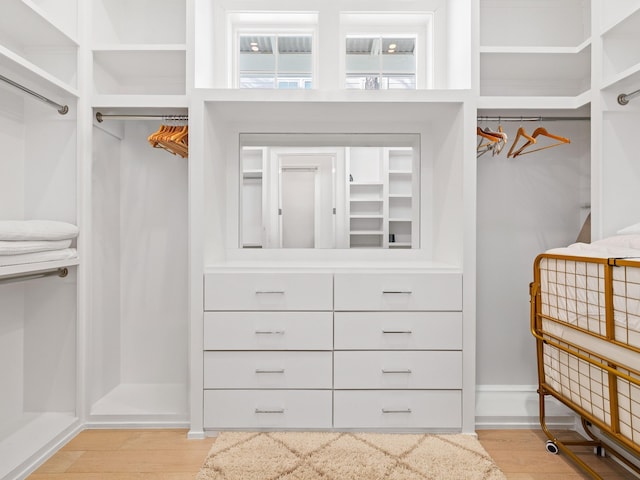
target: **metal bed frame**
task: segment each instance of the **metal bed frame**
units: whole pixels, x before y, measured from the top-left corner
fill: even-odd
[[[594,479],[603,479],[569,447],[592,446],[596,455],[610,455],[638,474],[640,469],[633,460],[640,460],[640,340],[640,327],[635,324],[631,328],[629,320],[640,318],[640,282],[640,260],[584,257],[545,253],[538,256],[534,263],[534,280],[530,285],[531,315],[531,331],[536,340],[540,424],[548,439],[546,446],[549,453],[564,453]],[[584,429],[589,438],[582,441],[561,441],[547,427],[545,419],[545,400],[547,396],[553,397],[579,415]],[[637,276],[632,284],[628,278]],[[593,426],[598,430],[599,434],[594,433]]]

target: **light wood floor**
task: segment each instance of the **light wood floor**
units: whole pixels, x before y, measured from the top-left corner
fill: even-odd
[[[65,446],[53,457],[27,479],[32,480],[193,480],[215,439],[210,438],[203,440],[187,440],[185,430],[88,430],[81,433]],[[485,430],[478,432],[481,443],[510,480],[571,480],[588,478],[564,456],[548,454],[544,447],[546,438],[542,432],[537,430]],[[582,456],[607,480],[634,478],[611,460],[596,457],[589,448]]]

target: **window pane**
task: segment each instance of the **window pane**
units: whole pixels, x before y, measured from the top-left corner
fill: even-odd
[[[239,68],[240,88],[311,88],[311,83],[313,66],[312,51],[312,35],[240,35],[239,40],[240,49],[239,56]]]
[[[346,77],[345,88],[350,89],[416,89],[416,84],[415,74],[416,70],[415,45],[415,38],[395,37],[369,37],[347,36],[346,41]]]

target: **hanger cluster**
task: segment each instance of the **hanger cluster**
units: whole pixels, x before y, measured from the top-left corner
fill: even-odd
[[[188,157],[188,125],[168,125],[162,124],[157,131],[151,134],[148,138],[149,143],[155,148],[162,148],[171,153],[186,158]]]
[[[564,144],[571,143],[568,138],[563,137],[549,133],[544,127],[537,127],[530,136],[521,125],[517,131],[516,137],[509,150],[507,156],[509,158],[514,158],[518,156],[532,153]],[[477,126],[477,136],[480,138],[477,146],[477,158],[490,151],[494,156],[499,154],[503,149],[508,141],[507,136],[504,132],[500,124],[497,131],[493,131],[488,128],[482,129]],[[554,143],[544,142],[540,137],[547,139],[551,139]]]

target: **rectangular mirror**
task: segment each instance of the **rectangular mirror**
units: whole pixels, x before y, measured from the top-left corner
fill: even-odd
[[[240,139],[240,248],[419,248],[419,243],[420,166],[419,134],[241,134]]]

